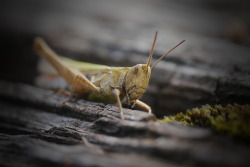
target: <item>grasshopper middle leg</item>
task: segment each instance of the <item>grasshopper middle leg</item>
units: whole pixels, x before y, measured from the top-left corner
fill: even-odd
[[[116,89],[113,90],[113,91],[116,97],[118,105],[119,105],[120,115],[121,119],[124,120],[124,114],[123,116],[122,106],[120,98],[120,90]]]

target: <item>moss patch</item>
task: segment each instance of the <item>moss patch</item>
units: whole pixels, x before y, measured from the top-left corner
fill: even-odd
[[[213,106],[213,107],[209,105],[202,106],[201,108],[196,108],[191,110],[187,110],[187,111],[183,113],[179,113],[174,116],[168,116],[161,120],[158,120],[158,122],[163,123],[165,123],[173,121],[177,121],[185,125],[191,126],[208,127],[213,129],[218,132],[226,134],[233,137],[241,138],[246,139],[250,139],[250,105],[241,105],[236,104],[232,105],[228,105],[224,106],[218,105]]]

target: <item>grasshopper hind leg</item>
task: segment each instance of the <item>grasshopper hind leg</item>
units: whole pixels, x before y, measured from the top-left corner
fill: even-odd
[[[93,91],[100,92],[100,88],[96,86],[83,75],[81,74],[76,74],[74,80],[72,84],[72,89],[75,93],[80,95],[82,94],[84,94],[82,95],[87,94]]]

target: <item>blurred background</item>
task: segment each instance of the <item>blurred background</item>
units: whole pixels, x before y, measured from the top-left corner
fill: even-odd
[[[0,38],[1,44],[0,79],[9,81],[33,84],[34,79],[38,74],[36,67],[38,56],[33,52],[32,43],[35,36],[42,36],[60,54],[80,60],[114,66],[130,66],[140,63],[145,63],[151,47],[155,31],[159,31],[158,39],[155,50],[154,60],[183,39],[187,40],[161,62],[153,72],[149,89],[142,99],[148,103],[157,111],[156,115],[161,116],[182,111],[186,109],[205,104],[212,104],[217,103],[216,96],[217,80],[236,67],[250,73],[250,6],[247,1],[225,0],[178,0],[128,0],[124,1],[112,0],[98,0],[94,1],[80,0],[24,0],[20,1],[10,0],[2,0],[0,8]]]

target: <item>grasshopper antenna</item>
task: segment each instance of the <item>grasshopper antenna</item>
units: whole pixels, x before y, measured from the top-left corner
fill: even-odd
[[[183,43],[184,42],[186,41],[184,40],[182,41],[171,49],[165,53],[155,62],[151,68],[152,70],[156,64],[163,58],[173,50]]]
[[[158,33],[158,31],[156,31],[155,34],[154,40],[152,46],[149,57],[147,63],[147,67],[150,66],[150,65],[152,58],[154,50],[154,48],[156,41]]]

